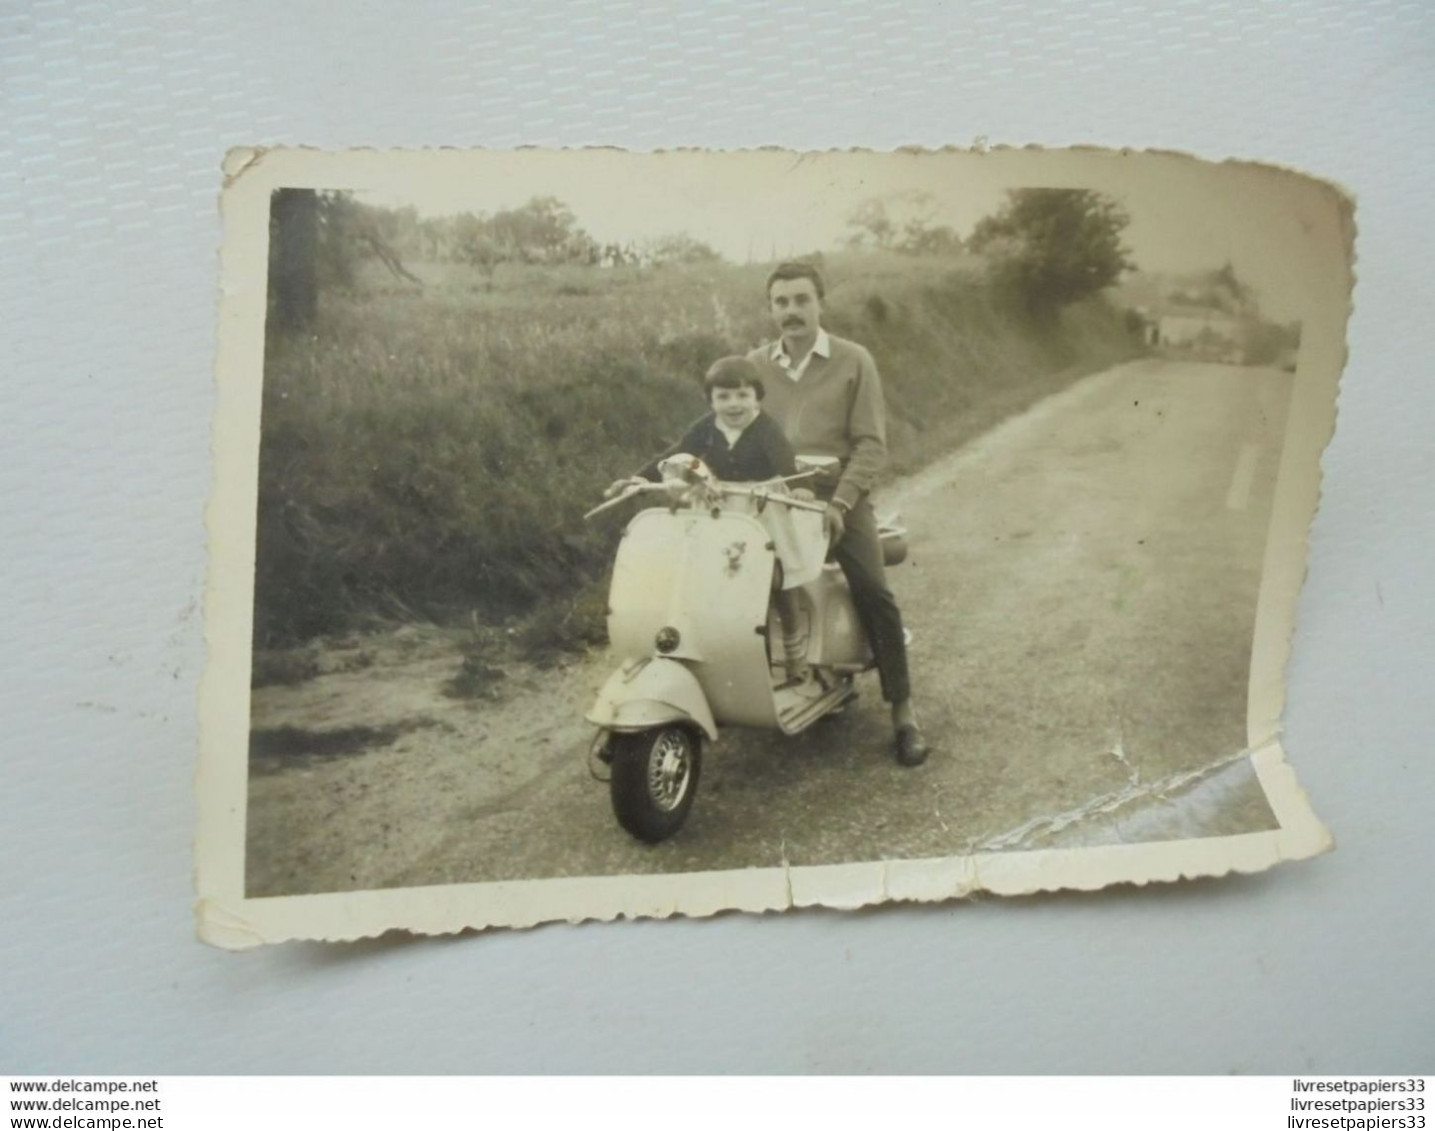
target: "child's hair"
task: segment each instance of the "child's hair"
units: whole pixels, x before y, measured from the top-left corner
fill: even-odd
[[[765,390],[758,368],[745,357],[735,355],[722,358],[712,364],[703,380],[704,395],[710,400],[713,389],[717,388],[734,389],[753,387],[760,402],[765,397]]]

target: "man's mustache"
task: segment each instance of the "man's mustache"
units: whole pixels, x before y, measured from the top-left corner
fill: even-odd
[[[800,326],[805,325],[805,321],[801,317],[792,316],[784,319],[781,324],[784,328],[790,326]]]

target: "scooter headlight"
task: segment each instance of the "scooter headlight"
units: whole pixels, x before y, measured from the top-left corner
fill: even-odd
[[[676,627],[665,626],[656,633],[655,640],[655,646],[660,653],[668,654],[676,650],[682,640]]]

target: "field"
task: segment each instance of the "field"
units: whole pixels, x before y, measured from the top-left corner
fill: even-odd
[[[326,290],[311,334],[267,336],[264,382],[255,613],[256,681],[287,678],[267,660],[304,642],[408,621],[469,625],[480,642],[500,634],[533,655],[602,640],[603,575],[619,525],[581,520],[611,479],[630,471],[705,409],[697,380],[715,357],[750,348],[770,335],[761,298],[766,266],[614,267],[500,265],[491,273],[450,264],[409,264],[426,285],[396,284],[370,261],[350,288]],[[974,261],[855,253],[827,257],[827,327],[870,348],[884,377],[893,473],[912,470],[1078,377],[1139,351],[1118,313],[1100,301],[1072,306],[1059,319],[1037,324],[985,283]]]

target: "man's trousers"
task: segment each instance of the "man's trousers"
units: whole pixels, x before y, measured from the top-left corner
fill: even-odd
[[[845,517],[845,531],[832,554],[846,577],[858,617],[868,638],[878,668],[883,698],[890,703],[901,703],[910,698],[906,643],[901,615],[893,593],[888,588],[875,515],[869,500],[865,496]]]

